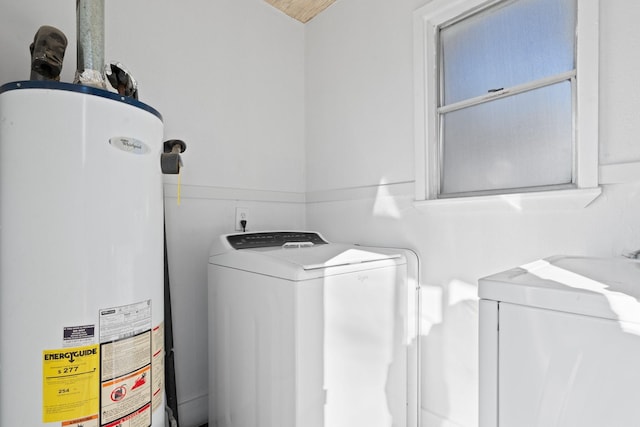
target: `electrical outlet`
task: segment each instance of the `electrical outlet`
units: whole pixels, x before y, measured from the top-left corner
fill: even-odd
[[[245,231],[247,230],[243,230],[241,223],[243,220],[248,222],[248,218],[249,210],[248,208],[240,207],[236,207],[235,224],[235,230],[238,231]]]

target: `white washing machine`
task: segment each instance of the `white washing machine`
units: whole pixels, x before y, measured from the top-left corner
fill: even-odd
[[[592,258],[557,256],[542,260],[482,279],[479,284],[480,306],[480,427],[638,427],[640,423],[640,262],[623,258]]]
[[[410,251],[372,248],[328,242],[316,232],[277,231],[224,235],[214,242],[209,257],[209,356],[210,360],[209,425],[219,427],[401,427],[417,424],[417,381],[406,379],[410,369],[417,380],[416,284],[407,275],[407,257],[413,256]]]

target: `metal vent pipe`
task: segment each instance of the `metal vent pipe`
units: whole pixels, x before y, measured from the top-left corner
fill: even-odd
[[[77,68],[75,78],[75,83],[102,88],[106,88],[104,73],[104,0],[76,0],[77,30]]]

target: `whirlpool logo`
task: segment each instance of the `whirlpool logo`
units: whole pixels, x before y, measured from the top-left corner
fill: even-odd
[[[114,147],[119,149],[123,151],[135,154],[145,154],[149,151],[149,147],[143,142],[134,138],[124,137],[113,137],[109,139],[109,143]]]

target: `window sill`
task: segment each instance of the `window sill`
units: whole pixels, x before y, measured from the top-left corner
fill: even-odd
[[[414,201],[414,205],[417,209],[426,213],[468,213],[493,212],[497,213],[506,212],[536,212],[581,209],[586,207],[598,197],[602,191],[600,187],[595,188],[575,189],[547,191],[499,195],[463,197],[458,198],[423,200]]]

